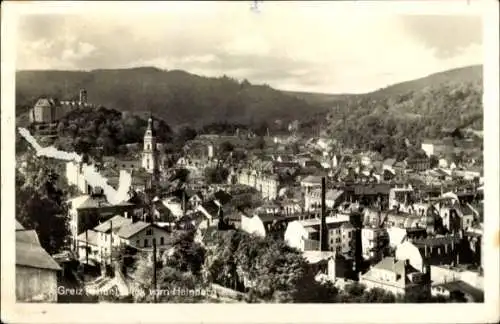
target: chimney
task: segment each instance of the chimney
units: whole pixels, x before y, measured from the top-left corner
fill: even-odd
[[[321,210],[320,237],[320,247],[321,251],[328,251],[328,232],[326,222],[326,178],[322,176],[321,183]]]

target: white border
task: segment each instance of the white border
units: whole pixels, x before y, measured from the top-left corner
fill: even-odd
[[[498,0],[468,0],[453,1],[419,1],[375,1],[294,3],[306,10],[310,6],[322,6],[334,12],[349,10],[366,10],[372,13],[385,13],[389,12],[431,14],[473,14],[484,13],[484,77],[485,189],[486,193],[485,212],[485,300],[485,304],[437,305],[409,305],[402,304],[380,305],[360,304],[342,305],[338,304],[324,305],[235,305],[226,304],[186,305],[161,304],[157,305],[123,304],[87,305],[15,304],[14,247],[14,180],[14,150],[15,46],[17,17],[22,13],[65,13],[86,11],[89,15],[109,9],[113,11],[156,12],[163,10],[206,10],[204,3],[144,2],[4,2],[1,11],[2,35],[1,77],[2,83],[1,101],[2,105],[1,122],[2,139],[1,144],[2,167],[1,171],[2,203],[1,287],[2,321],[9,323],[35,323],[148,322],[173,322],[177,323],[198,322],[252,322],[266,323],[270,322],[345,323],[357,322],[368,323],[435,323],[439,322],[452,323],[495,322],[499,320],[499,247],[500,243],[498,190],[499,186],[499,136],[498,127],[499,117],[498,44],[499,36]],[[241,5],[231,3],[226,5]],[[263,5],[277,5],[269,3]]]

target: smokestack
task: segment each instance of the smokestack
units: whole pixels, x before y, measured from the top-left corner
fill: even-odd
[[[321,213],[320,218],[321,216],[320,231],[320,247],[321,251],[328,251],[328,234],[326,222],[326,177],[322,177],[321,182]]]

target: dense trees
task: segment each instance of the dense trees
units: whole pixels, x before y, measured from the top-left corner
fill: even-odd
[[[332,110],[331,117],[326,128],[331,136],[341,142],[347,147],[358,147],[378,151],[385,157],[394,157],[402,159],[417,152],[411,152],[412,147],[408,148],[404,139],[408,139],[412,146],[419,147],[422,140],[426,138],[439,138],[443,136],[443,129],[454,129],[458,127],[482,129],[482,86],[480,80],[473,82],[449,82],[414,91],[410,90],[401,94],[382,95],[378,93],[349,97],[336,101]],[[318,120],[318,125],[324,122]]]
[[[314,276],[300,252],[287,246],[282,240],[255,237],[244,232],[233,230],[234,231],[215,232],[206,240],[207,255],[205,262],[209,280],[234,289],[242,290],[246,288],[250,301],[295,302],[333,302],[336,289],[331,286],[324,286],[314,281]]]
[[[72,111],[61,119],[57,129],[58,137],[55,144],[65,150],[71,151],[75,150],[79,153],[91,153],[91,151],[99,147],[104,155],[114,155],[120,153],[124,153],[123,149],[125,144],[142,142],[147,125],[147,120],[141,118],[130,114],[123,114],[115,110],[102,107],[98,108],[89,108],[91,107]],[[171,142],[173,134],[169,126],[163,120],[154,120],[157,138],[159,142]]]
[[[151,252],[139,252],[136,258],[135,267],[132,273],[132,276],[143,290],[146,294],[134,294],[134,298],[136,302],[153,302],[154,298],[152,293],[155,289],[162,293],[157,295],[157,302],[178,302],[187,303],[204,301],[207,297],[201,292],[206,291],[207,284],[203,277],[202,270],[205,254],[204,248],[194,240],[194,232],[177,231],[171,234],[172,246],[165,251],[159,252],[163,255],[158,258],[157,271],[157,283],[155,288],[153,285],[153,266]],[[198,293],[189,294],[185,293],[190,291]]]
[[[24,172],[16,171],[16,218],[26,229],[34,229],[38,234],[41,245],[50,254],[58,253],[67,246],[69,231],[67,216],[68,212],[68,207],[66,204],[66,197],[76,189],[65,184],[65,179],[60,177],[61,171],[61,166],[44,158],[35,156],[30,154],[23,169]]]
[[[78,89],[82,87],[88,90],[89,101],[110,108],[134,113],[150,111],[174,126],[186,124],[196,128],[204,125],[226,121],[230,123],[251,124],[256,125],[265,120],[292,119],[318,109],[302,100],[266,86],[252,85],[247,81],[240,82],[227,76],[216,78],[206,78],[180,71],[166,71],[153,68],[137,68],[120,70],[99,70],[87,72],[49,71],[19,71],[16,77],[16,102],[20,111],[32,106],[40,95],[55,96],[62,100],[69,99],[71,90],[76,96]]]

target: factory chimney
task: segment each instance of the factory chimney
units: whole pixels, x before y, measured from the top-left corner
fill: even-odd
[[[320,218],[321,216],[320,231],[320,250],[323,251],[328,251],[328,233],[326,221],[326,177],[322,177],[321,182],[321,213]]]

